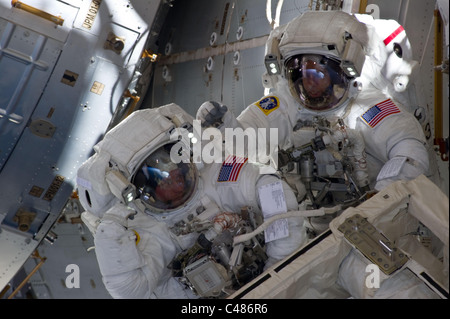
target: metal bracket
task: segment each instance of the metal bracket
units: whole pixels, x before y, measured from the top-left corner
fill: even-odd
[[[366,257],[379,267],[382,272],[388,275],[391,274],[401,267],[408,261],[408,257],[392,243],[369,222],[359,214],[355,214],[355,215],[346,219],[337,229],[342,232],[347,240]]]
[[[22,208],[21,207],[13,218],[13,221],[17,223],[18,225],[18,229],[23,232],[27,232],[30,228],[31,223],[32,223],[36,216],[35,212],[28,211]]]
[[[31,122],[29,126],[30,132],[40,137],[47,138],[51,138],[54,134],[56,130],[56,126],[55,126],[50,122],[40,119],[36,119]]]

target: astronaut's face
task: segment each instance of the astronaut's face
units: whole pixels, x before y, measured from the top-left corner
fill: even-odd
[[[170,143],[163,146],[148,156],[139,167],[132,179],[132,182],[135,186],[140,200],[153,212],[159,213],[168,212],[176,209],[187,203],[191,198],[196,190],[198,178],[198,172],[195,165],[191,163],[173,163],[170,156],[170,151],[174,144]]]
[[[328,71],[319,64],[311,60],[305,62],[303,71],[303,75],[302,84],[306,93],[309,97],[316,98],[323,96],[328,88],[330,87],[331,83],[330,77]]]
[[[182,199],[184,195],[185,185],[185,179],[179,168],[174,170],[170,171],[168,177],[161,180],[156,187],[155,194],[157,200],[168,203],[170,202],[174,204]]]
[[[346,100],[349,85],[349,81],[340,66],[340,63],[335,59],[317,54],[300,54],[287,59],[285,66],[285,75],[288,81],[290,90],[292,95],[303,108],[316,112],[326,111],[337,108]]]

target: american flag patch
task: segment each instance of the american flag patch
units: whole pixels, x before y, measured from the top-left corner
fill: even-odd
[[[240,172],[243,166],[247,161],[248,160],[247,158],[237,157],[233,155],[229,155],[223,163],[221,168],[219,174],[217,181],[220,182],[233,182],[237,181]]]
[[[365,112],[361,117],[369,126],[373,128],[381,121],[388,116],[394,114],[401,112],[395,104],[389,99],[386,100],[375,105]]]

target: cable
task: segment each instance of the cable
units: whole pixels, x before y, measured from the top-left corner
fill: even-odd
[[[284,213],[275,215],[267,220],[256,229],[253,232],[234,237],[233,246],[251,239],[252,238],[266,229],[275,221],[279,219],[294,217],[307,217],[322,216],[328,214],[333,214],[341,209],[341,205],[337,205],[332,207],[326,208],[328,207],[323,207],[319,209],[312,210],[296,211],[291,211]]]

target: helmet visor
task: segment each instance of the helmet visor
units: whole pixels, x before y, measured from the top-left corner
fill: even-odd
[[[149,209],[156,208],[156,210],[151,210],[157,212],[173,210],[187,203],[194,193],[196,188],[198,176],[197,169],[195,165],[191,163],[175,163],[171,160],[170,155],[171,148],[176,144],[166,144],[154,152],[144,160],[132,178],[132,182],[136,187],[139,198],[144,202]]]
[[[291,93],[298,102],[304,107],[312,111],[326,111],[339,107],[346,99],[348,90],[349,82],[338,61],[321,55],[295,55],[287,60],[285,64],[285,70]]]

